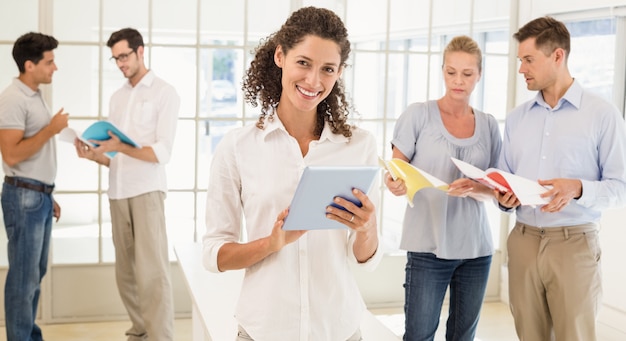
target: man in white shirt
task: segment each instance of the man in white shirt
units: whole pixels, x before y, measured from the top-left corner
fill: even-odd
[[[119,138],[109,131],[111,138],[105,141],[93,141],[99,146],[92,148],[78,140],[75,144],[79,156],[109,167],[109,195],[113,234],[116,256],[116,279],[119,292],[133,325],[126,333],[129,341],[150,340],[173,340],[173,301],[169,268],[168,245],[164,212],[164,201],[167,190],[165,165],[170,159],[176,128],[180,99],[175,89],[146,68],[144,61],[144,46],[141,34],[136,29],[126,28],[113,33],[107,43],[112,53],[111,60],[115,62],[128,81],[111,96],[109,120],[117,126],[142,147],[138,148],[121,142]],[[103,153],[118,151],[111,159]]]

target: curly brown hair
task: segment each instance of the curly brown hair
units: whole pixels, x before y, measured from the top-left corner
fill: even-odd
[[[312,7],[304,7],[294,12],[287,20],[278,31],[265,38],[255,50],[255,56],[244,77],[242,87],[245,101],[249,103],[254,107],[261,105],[261,113],[257,123],[258,128],[263,129],[265,120],[268,114],[272,117],[274,109],[279,103],[282,90],[282,69],[277,66],[274,61],[274,55],[276,48],[280,45],[286,54],[296,45],[303,41],[306,35],[313,35],[325,39],[331,40],[339,45],[341,57],[341,68],[345,67],[351,50],[347,30],[339,17],[333,12],[327,9]],[[315,130],[315,135],[320,136],[324,126],[324,121],[328,122],[333,133],[351,137],[351,126],[346,123],[351,107],[346,98],[343,81],[339,77],[331,92],[317,107],[317,120]]]

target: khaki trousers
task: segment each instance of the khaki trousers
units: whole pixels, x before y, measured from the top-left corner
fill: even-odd
[[[508,262],[510,306],[515,322],[516,331],[521,341],[596,341],[596,332],[595,325],[602,292],[601,284],[600,249],[596,224],[590,224],[562,227],[540,228],[517,222],[510,234],[507,243],[509,260]]]
[[[131,198],[118,200],[109,200],[112,223],[112,233],[116,259],[115,263],[116,279],[119,292],[133,326],[126,332],[129,341],[141,340],[160,341],[172,341],[174,335],[173,324],[174,320],[173,301],[170,274],[170,268],[164,210],[164,202],[165,194],[159,191],[155,191]]]

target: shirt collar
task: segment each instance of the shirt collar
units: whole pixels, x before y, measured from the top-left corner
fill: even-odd
[[[546,108],[553,110],[557,110],[564,105],[565,101],[571,105],[579,110],[582,97],[583,89],[581,85],[574,78],[574,81],[563,96],[559,100],[557,104],[553,109],[546,103],[544,99],[541,90],[537,93],[534,100],[531,104],[531,107],[535,105],[539,105]]]
[[[155,77],[155,75],[153,71],[152,70],[148,70],[148,71],[137,84],[136,86],[138,86],[142,85],[146,87],[150,87],[154,81]],[[129,80],[127,80],[125,84],[126,87],[132,88],[132,87]]]
[[[264,140],[269,136],[275,132],[279,131],[283,131],[284,133],[288,134],[282,122],[276,113],[273,113],[273,119],[271,122],[269,119],[269,113],[265,120],[265,125],[262,134]],[[334,143],[344,143],[349,142],[349,138],[348,138],[341,134],[333,134],[328,122],[325,122],[323,130],[320,137],[319,142],[323,142],[324,140],[328,140]]]
[[[31,97],[36,95],[40,93],[40,90],[38,89],[35,91],[33,90],[19,79],[17,77],[13,79],[13,84],[25,94],[26,96]]]

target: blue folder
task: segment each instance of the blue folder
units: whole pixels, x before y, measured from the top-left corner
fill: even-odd
[[[95,145],[87,140],[96,140],[103,141],[108,140],[111,138],[108,134],[108,131],[110,131],[116,135],[122,142],[138,148],[142,147],[125,134],[118,128],[115,125],[108,121],[97,121],[88,127],[82,134],[80,138],[82,141],[91,145]],[[106,153],[110,158],[114,157],[117,152],[112,151]]]

